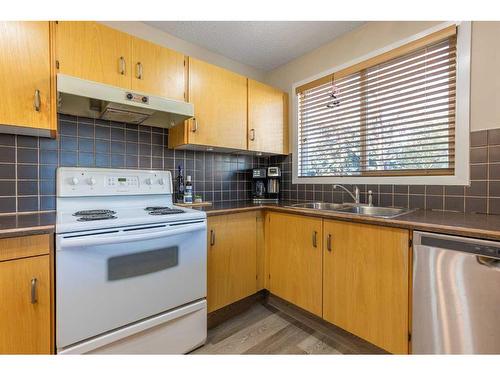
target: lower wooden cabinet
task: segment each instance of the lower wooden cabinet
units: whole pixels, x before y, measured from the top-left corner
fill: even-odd
[[[214,216],[208,218],[208,283],[207,300],[209,313],[257,292],[257,212],[253,212]]]
[[[403,354],[408,353],[409,317],[409,230],[329,220],[324,220],[323,299],[323,318],[328,321],[392,353]]]
[[[273,212],[268,215],[267,243],[269,254],[269,288],[271,293],[288,301],[318,316],[322,316],[322,219]]]
[[[0,263],[0,354],[51,354],[51,348],[50,263],[49,255],[32,257],[1,262]]]

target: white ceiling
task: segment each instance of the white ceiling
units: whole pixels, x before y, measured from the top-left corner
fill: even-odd
[[[296,58],[330,41],[362,24],[364,22],[344,21],[147,21],[146,23],[179,38],[195,44],[239,62],[267,72]]]

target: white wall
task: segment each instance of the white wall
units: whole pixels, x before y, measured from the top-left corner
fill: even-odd
[[[260,70],[238,62],[199,46],[176,37],[163,31],[138,21],[106,21],[101,23],[121,31],[166,47],[180,52],[184,54],[210,63],[222,67],[240,74],[260,81],[264,81],[264,72]]]

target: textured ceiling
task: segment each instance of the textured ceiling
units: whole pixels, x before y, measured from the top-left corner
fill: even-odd
[[[195,44],[234,60],[267,72],[296,58],[328,42],[362,24],[362,22],[340,21],[149,21],[145,23],[162,30],[179,38]]]

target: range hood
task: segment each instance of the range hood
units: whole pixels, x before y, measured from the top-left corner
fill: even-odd
[[[167,128],[173,127],[194,116],[194,109],[191,103],[160,97],[141,92],[136,92],[92,81],[85,80],[57,73],[57,109],[58,113],[123,122]]]

